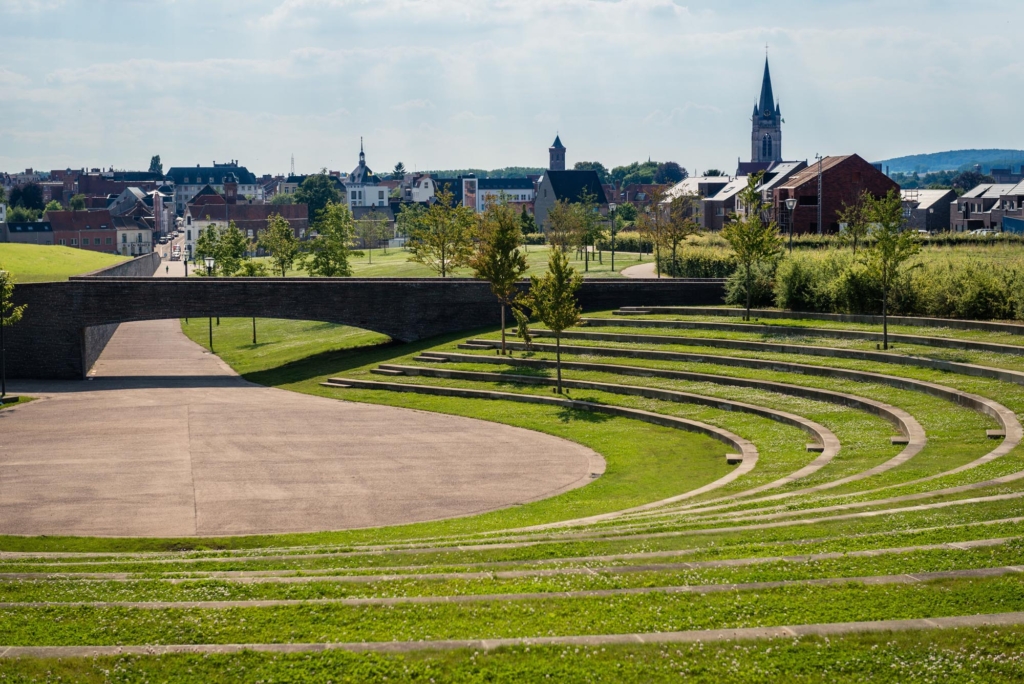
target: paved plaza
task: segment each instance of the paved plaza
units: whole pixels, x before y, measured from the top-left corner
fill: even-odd
[[[473,514],[547,497],[585,484],[604,469],[603,459],[590,449],[544,434],[470,419],[390,407],[350,403],[253,385],[240,378],[219,359],[186,338],[175,320],[122,324],[85,382],[19,382],[14,390],[40,399],[0,413],[0,534],[36,535],[199,536],[331,530],[406,523]]]

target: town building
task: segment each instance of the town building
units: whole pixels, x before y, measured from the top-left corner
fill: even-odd
[[[112,220],[116,233],[117,252],[123,256],[139,256],[151,253],[153,249],[153,228],[145,219],[128,216],[119,217],[115,215]]]
[[[839,229],[839,214],[845,207],[854,205],[866,191],[875,198],[881,198],[891,191],[899,191],[899,186],[874,166],[857,154],[842,156],[830,156],[793,174],[773,189],[772,210],[781,232],[788,233],[792,224],[793,233],[836,233]],[[790,198],[796,198],[797,205],[791,214],[785,202]],[[819,208],[819,188],[822,200]]]
[[[365,155],[361,138],[360,144],[359,163],[347,177],[344,181],[347,194],[347,200],[350,210],[359,207],[386,207],[389,203],[390,189],[381,180],[366,164]]]
[[[462,204],[478,212],[483,212],[490,201],[497,202],[502,196],[519,211],[525,206],[528,211],[532,211],[534,199],[534,184],[529,178],[484,178],[478,179],[473,176],[469,176],[459,179],[462,186]]]
[[[560,136],[556,134],[556,137],[552,145],[549,149],[549,165],[548,170],[553,171],[564,171],[566,163],[566,149],[560,140]]]
[[[45,218],[52,226],[54,244],[113,254],[119,253],[115,242],[117,235],[110,212],[104,209],[93,211],[51,211],[45,213]]]
[[[49,221],[17,222],[8,223],[0,220],[0,242],[41,245],[54,245],[54,239],[52,226]]]
[[[981,184],[962,195],[951,204],[950,230],[957,232],[985,229],[1000,231],[1004,229],[1005,218],[1024,218],[1024,182],[1016,184]]]
[[[195,242],[200,232],[212,225],[227,228],[232,221],[251,240],[257,239],[260,233],[266,229],[270,217],[276,214],[287,220],[297,238],[305,237],[309,229],[308,206],[304,204],[282,205],[254,204],[231,204],[225,203],[189,204],[186,208],[183,225],[185,233],[185,248],[190,256],[194,253]]]
[[[210,168],[199,165],[193,167],[173,167],[166,173],[166,180],[174,185],[175,210],[183,214],[187,205],[198,192],[208,185],[220,193],[224,192],[225,177],[232,175],[237,183],[237,193],[242,196],[250,196],[258,200],[264,200],[263,189],[254,174],[245,167],[239,166],[237,159],[230,162],[219,164],[214,162]]]
[[[748,186],[748,177],[740,176],[730,180],[724,187],[712,196],[701,200],[701,219],[700,223],[702,230],[715,232],[720,231],[736,212],[737,195]]]
[[[565,201],[572,203],[579,202],[584,192],[595,197],[595,201],[604,215],[608,211],[608,201],[597,172],[592,170],[550,170],[545,172],[538,183],[534,204],[534,214],[537,225],[543,231],[547,229],[547,215],[556,202]]]
[[[904,207],[904,214],[909,228],[915,230],[925,230],[931,233],[950,230],[951,207],[957,197],[956,192],[951,189],[902,189],[901,194]]]

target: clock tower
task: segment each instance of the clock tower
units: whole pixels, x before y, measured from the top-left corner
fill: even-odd
[[[752,121],[752,147],[751,162],[766,164],[783,161],[781,150],[782,142],[782,133],[781,126],[782,122],[780,106],[774,99],[768,61],[766,56],[762,86],[759,103],[754,106]]]

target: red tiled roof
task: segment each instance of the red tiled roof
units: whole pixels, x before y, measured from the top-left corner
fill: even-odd
[[[109,230],[113,229],[112,217],[108,209],[93,211],[54,211],[46,212],[46,219],[51,223],[54,232],[62,232],[92,230]]]

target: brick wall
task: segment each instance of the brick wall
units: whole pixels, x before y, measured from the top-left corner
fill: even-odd
[[[498,325],[501,313],[487,283],[470,279],[244,279],[166,278],[93,276],[76,278],[64,283],[27,284],[16,287],[15,303],[29,305],[22,321],[10,330],[7,347],[8,373],[11,377],[81,379],[109,337],[104,331],[86,332],[89,328],[115,325],[120,322],[191,317],[262,317],[333,322],[381,332],[401,341],[411,341],[443,334]],[[578,296],[585,310],[613,309],[622,306],[689,305],[721,304],[724,293],[723,280],[586,280]],[[152,254],[129,263],[144,271],[147,263],[159,264]]]

